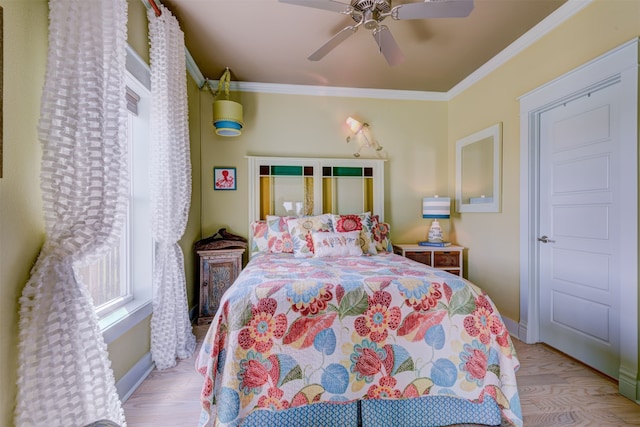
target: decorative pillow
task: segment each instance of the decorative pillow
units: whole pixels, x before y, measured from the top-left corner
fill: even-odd
[[[358,256],[362,255],[362,250],[360,246],[360,230],[346,232],[311,232],[314,249],[314,257],[329,257],[352,256]]]
[[[360,214],[344,215],[332,215],[332,221],[333,229],[338,232],[344,232],[357,230],[360,231],[360,243],[363,253],[375,255],[377,251],[373,241],[371,232],[372,228],[372,220],[370,212]]]
[[[392,252],[393,249],[390,237],[390,225],[387,223],[381,223],[377,214],[372,217],[373,228],[372,226],[372,235],[374,243],[378,252]]]
[[[293,249],[294,257],[299,258],[312,257],[314,249],[311,232],[324,231],[322,232],[333,231],[330,214],[324,214],[322,215],[305,217],[290,219],[286,223],[293,242]]]
[[[293,253],[293,242],[287,226],[287,221],[296,217],[285,216],[283,217],[279,216],[267,215],[266,220],[268,231],[267,236],[268,250],[273,253]]]
[[[250,254],[254,254],[260,252],[268,252],[268,245],[267,234],[268,230],[266,221],[253,221],[250,225],[252,236],[251,243]]]

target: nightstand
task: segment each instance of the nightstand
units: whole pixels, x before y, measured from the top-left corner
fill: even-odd
[[[435,268],[443,270],[461,277],[463,276],[463,252],[464,248],[460,246],[454,245],[443,247],[421,246],[417,244],[394,244],[393,249],[394,253]]]
[[[199,274],[199,304],[198,321],[199,325],[210,323],[217,312],[222,295],[234,282],[242,270],[243,262],[243,255],[247,247],[246,238],[227,232],[225,228],[221,228],[212,236],[199,241],[193,246],[199,258],[200,269]]]
[[[197,252],[200,258],[200,290],[198,324],[210,324],[218,308],[220,300],[225,291],[233,284],[242,269],[242,258],[245,248],[231,248],[229,249],[205,250]]]

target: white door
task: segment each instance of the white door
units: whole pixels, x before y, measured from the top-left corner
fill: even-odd
[[[619,275],[620,253],[620,198],[625,196],[620,192],[619,142],[619,84],[614,84],[551,109],[540,115],[539,228],[538,244],[539,258],[540,307],[540,340],[616,379],[620,363],[620,280]]]

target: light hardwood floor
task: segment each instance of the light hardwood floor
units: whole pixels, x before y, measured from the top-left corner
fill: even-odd
[[[517,376],[525,427],[575,426],[618,427],[640,425],[640,406],[619,395],[616,382],[542,344],[528,345],[514,339],[521,365]],[[193,427],[198,425],[199,411],[198,398],[201,386],[201,376],[195,371],[193,358],[178,362],[176,367],[163,371],[154,370],[150,375],[124,404],[125,415],[129,427]],[[195,326],[194,330],[199,346],[206,333],[208,326]]]

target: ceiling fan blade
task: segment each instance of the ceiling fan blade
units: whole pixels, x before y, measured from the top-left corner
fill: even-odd
[[[474,7],[473,0],[428,0],[423,2],[411,3],[399,5],[393,8],[391,16],[395,19],[402,20],[418,19],[441,18],[448,18],[465,17],[470,14]]]
[[[390,66],[400,65],[405,60],[405,56],[387,26],[381,25],[372,33],[379,47],[381,52]]]
[[[356,32],[358,27],[356,26],[348,26],[336,34],[322,46],[307,58],[312,61],[317,61],[321,59],[325,56],[332,50],[345,40]]]
[[[351,6],[347,4],[332,0],[279,0],[280,2],[285,3],[303,6],[332,11],[340,13],[344,13],[350,10]]]

